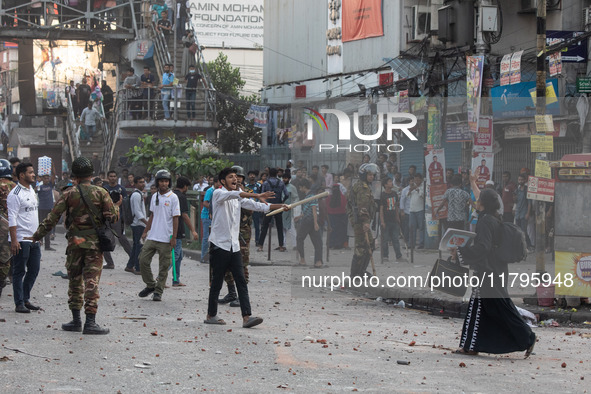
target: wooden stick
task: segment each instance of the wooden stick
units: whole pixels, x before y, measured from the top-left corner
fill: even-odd
[[[322,198],[327,197],[330,193],[327,191],[321,193],[314,196],[309,197],[300,201],[287,205],[290,209],[308,202],[311,201]],[[272,216],[285,211],[284,207],[279,209],[275,210],[266,214],[266,216]]]

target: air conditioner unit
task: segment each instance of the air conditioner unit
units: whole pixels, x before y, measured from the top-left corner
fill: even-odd
[[[438,9],[442,7],[445,1],[441,0],[433,0],[431,1],[430,10],[431,15],[430,20],[430,25],[431,31],[438,31],[439,27],[438,20]]]
[[[48,143],[57,142],[61,143],[62,141],[62,130],[57,128],[46,128],[46,142]]]
[[[421,40],[425,38],[429,33],[431,29],[431,11],[428,6],[424,6],[414,5],[412,8],[412,22],[413,20],[411,35],[411,40]]]
[[[520,13],[536,13],[537,9],[537,0],[521,0],[521,8],[519,12]],[[556,1],[552,2],[548,1],[547,6],[547,11],[557,10],[560,9],[560,1]]]

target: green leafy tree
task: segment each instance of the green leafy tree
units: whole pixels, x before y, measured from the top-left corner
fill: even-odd
[[[253,122],[245,119],[250,105],[258,103],[259,99],[257,95],[246,96],[239,93],[246,83],[241,77],[240,68],[235,68],[227,61],[227,56],[220,52],[217,58],[213,61],[208,63],[208,70],[213,84],[217,92],[217,121],[221,129],[216,144],[224,153],[258,153],[261,145],[262,133],[259,128],[254,127]]]
[[[145,166],[151,173],[161,169],[167,169],[174,175],[178,174],[186,176],[193,179],[203,175],[216,175],[222,168],[231,166],[232,163],[216,154],[208,153],[202,153],[201,149],[202,145],[202,138],[178,140],[173,137],[162,139],[155,139],[149,135],[145,135],[139,139],[139,144],[130,149],[126,155],[132,164],[137,165]]]

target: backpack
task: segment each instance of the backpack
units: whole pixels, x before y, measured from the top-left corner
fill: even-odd
[[[130,224],[133,222],[134,216],[131,206],[131,196],[138,191],[134,191],[128,196],[124,198],[121,206],[123,223]]]
[[[496,255],[499,260],[506,263],[517,263],[525,260],[527,256],[527,248],[526,235],[519,227],[512,223],[506,222],[501,222],[501,237],[500,242],[496,249]]]
[[[283,201],[283,193],[284,187],[281,187],[284,185],[282,180],[276,179],[275,183],[271,182],[272,177],[271,179],[267,180],[267,183],[268,181],[270,187],[270,191],[274,192],[275,196],[271,199],[269,199],[269,202],[275,204],[281,204]]]

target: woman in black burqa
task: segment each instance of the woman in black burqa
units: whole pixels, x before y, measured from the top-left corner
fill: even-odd
[[[476,235],[473,245],[451,250],[452,257],[458,260],[461,264],[470,266],[474,271],[474,275],[480,278],[485,277],[485,283],[473,289],[463,327],[460,346],[456,353],[476,355],[480,352],[499,354],[526,350],[525,359],[531,355],[536,341],[536,336],[522,318],[510,298],[506,288],[501,282],[500,275],[504,275],[506,285],[508,277],[508,264],[501,261],[495,257],[494,248],[499,242],[502,235],[501,220],[497,212],[499,205],[497,194],[493,189],[486,189],[481,192],[478,202],[479,206],[479,217],[476,227]],[[495,280],[491,282],[490,274]]]

